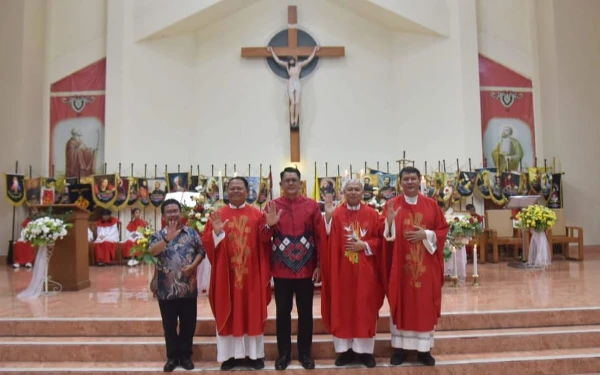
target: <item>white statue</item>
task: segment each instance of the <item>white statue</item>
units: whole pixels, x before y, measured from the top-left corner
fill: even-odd
[[[319,46],[315,46],[314,50],[306,60],[297,63],[294,58],[290,57],[287,61],[282,61],[275,53],[271,47],[267,47],[267,49],[272,55],[275,61],[281,66],[286,68],[289,76],[287,87],[290,105],[290,123],[292,127],[297,127],[299,119],[299,110],[301,91],[300,75],[303,67],[307,65],[312,61],[319,50]]]

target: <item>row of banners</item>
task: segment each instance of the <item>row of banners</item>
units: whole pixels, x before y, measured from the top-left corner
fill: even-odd
[[[98,175],[81,178],[47,178],[41,177],[31,178],[16,174],[5,174],[7,198],[13,205],[18,206],[25,202],[30,205],[37,204],[76,204],[83,208],[92,211],[95,205],[119,210],[136,204],[159,207],[169,192],[195,191],[204,195],[209,205],[221,200],[227,202],[226,186],[230,177],[215,177],[195,176],[188,172],[176,172],[159,178],[122,177],[117,174]],[[436,172],[425,177],[421,187],[426,195],[437,200],[447,206],[476,194],[499,205],[505,204],[512,195],[540,195],[551,208],[562,208],[561,174],[553,173],[542,168],[531,168],[526,172],[509,172],[497,173],[495,169],[482,169],[471,172]],[[364,200],[381,202],[392,198],[401,193],[398,175],[370,169],[367,174],[360,176],[364,183]],[[271,198],[272,178],[268,177],[246,177],[249,183],[247,203],[262,206]],[[316,200],[323,201],[326,194],[332,194],[335,200],[343,200],[343,177],[317,177],[315,190],[312,197]],[[307,196],[306,181],[303,181],[302,194]]]

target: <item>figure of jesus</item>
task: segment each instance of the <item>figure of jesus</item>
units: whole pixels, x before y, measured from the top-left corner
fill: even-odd
[[[290,106],[290,123],[292,127],[297,127],[299,119],[299,110],[301,91],[300,75],[303,67],[307,65],[312,61],[319,50],[319,46],[316,45],[311,55],[305,61],[298,62],[292,57],[288,58],[287,62],[280,59],[275,53],[271,46],[266,48],[271,54],[276,63],[283,67],[285,67],[289,76],[287,87]]]

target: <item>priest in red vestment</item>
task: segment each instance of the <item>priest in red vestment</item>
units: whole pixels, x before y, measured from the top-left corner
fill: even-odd
[[[19,239],[14,243],[13,248],[13,267],[18,268],[22,265],[28,268],[31,268],[34,262],[35,254],[35,250],[33,246],[29,243],[25,241],[23,231],[22,231]],[[28,225],[32,218],[29,217],[23,221],[22,226],[23,229]]]
[[[390,306],[392,345],[394,352],[391,359],[391,365],[399,365],[406,360],[406,350],[417,350],[419,362],[429,366],[435,365],[435,360],[431,355],[430,351],[434,343],[434,330],[441,313],[442,288],[444,277],[443,249],[449,227],[441,210],[435,201],[419,193],[420,171],[413,167],[405,167],[400,172],[401,185],[403,194],[389,201],[382,215],[384,223],[384,237],[387,242],[384,246],[384,273],[386,285],[386,292]]]
[[[376,363],[373,353],[378,313],[383,303],[384,294],[378,273],[376,258],[379,254],[380,246],[379,213],[375,210],[361,203],[363,197],[364,189],[360,179],[355,179],[347,182],[344,188],[345,203],[335,209],[332,195],[325,196],[325,226],[328,237],[328,245],[321,254],[322,286],[321,306],[323,321],[328,331],[332,334],[336,353],[340,353],[336,361],[336,366],[344,366],[352,363],[357,359],[368,368],[375,367]]]
[[[119,231],[118,226],[119,222],[117,218],[112,216],[111,211],[107,209],[103,209],[101,220],[97,221],[97,236],[94,242],[94,251],[96,262],[98,266],[104,266],[111,263],[112,260],[116,259],[116,255],[117,245],[119,241]]]
[[[247,204],[248,182],[244,177],[234,177],[229,180],[227,188],[229,204],[214,212],[206,226],[202,240],[208,258],[212,266],[209,293],[209,301],[217,325],[217,360],[222,363],[221,370],[230,370],[235,367],[247,365],[255,369],[264,369],[264,328],[267,317],[267,307],[271,299],[269,260],[270,256],[270,232],[265,228],[266,220],[264,214],[259,210]]]
[[[122,254],[124,258],[129,258],[126,266],[133,267],[139,264],[139,261],[132,256],[131,251],[137,240],[144,236],[137,230],[145,227],[149,224],[141,218],[141,212],[140,208],[134,208],[132,211],[132,217],[130,222],[126,227],[126,231],[125,238],[122,242]]]

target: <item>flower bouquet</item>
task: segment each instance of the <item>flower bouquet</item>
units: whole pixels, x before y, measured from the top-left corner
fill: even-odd
[[[472,238],[481,234],[483,230],[481,223],[475,218],[469,215],[461,217],[448,218],[449,228],[447,239],[448,239],[447,244],[444,249],[444,260],[448,261],[452,254],[452,247],[458,248],[462,248],[462,246],[467,244]]]
[[[555,225],[557,220],[555,212],[548,208],[540,205],[530,205],[519,212],[516,217],[517,221],[516,224],[518,228],[529,229],[531,233],[530,250],[528,265],[536,267],[546,267],[551,264],[550,252],[551,250],[546,235],[545,231]]]
[[[26,227],[23,231],[23,236],[25,240],[35,246],[43,246],[52,247],[56,241],[62,239],[67,235],[67,231],[72,225],[59,218],[55,218],[47,216],[44,216],[28,223]]]
[[[54,250],[54,244],[59,240],[63,239],[67,234],[69,229],[73,225],[58,217],[52,217],[50,213],[48,216],[40,217],[28,223],[22,232],[24,240],[35,246],[39,247],[31,280],[29,285],[25,290],[18,294],[18,298],[23,300],[34,299],[38,298],[43,293],[56,293],[62,291],[62,285],[54,281],[50,280],[48,273],[48,265]]]
[[[555,212],[548,208],[540,205],[531,205],[524,208],[516,215],[517,222],[517,227],[533,230],[537,232],[543,232],[556,224],[557,218]]]
[[[141,234],[134,244],[131,251],[132,256],[136,257],[140,261],[146,264],[155,264],[158,262],[158,258],[152,255],[149,250],[150,238],[154,232],[154,231],[150,226],[138,228],[137,232]]]
[[[198,233],[202,234],[208,221],[210,214],[220,207],[220,203],[216,202],[213,204],[208,203],[205,196],[201,195],[201,196],[193,198],[196,203],[191,207],[186,206],[182,207],[184,217],[186,218],[188,226],[198,231]]]

